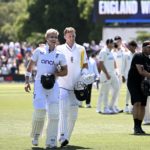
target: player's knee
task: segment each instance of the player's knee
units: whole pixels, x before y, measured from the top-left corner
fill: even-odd
[[[38,110],[34,110],[33,117],[34,120],[41,120],[45,119],[46,114],[46,110],[44,109],[36,109]]]
[[[72,120],[76,120],[78,115],[78,107],[74,106],[75,107],[71,107],[70,110],[70,115],[69,113],[70,116],[71,121]]]
[[[59,108],[58,104],[50,104],[48,107],[48,117],[49,119],[58,120],[59,118]]]

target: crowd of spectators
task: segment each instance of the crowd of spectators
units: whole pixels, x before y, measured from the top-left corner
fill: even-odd
[[[33,48],[31,46],[24,42],[24,43],[15,42],[15,43],[13,42],[9,42],[11,43],[1,43],[0,46],[0,73],[1,75],[16,74],[20,74],[20,67],[23,63],[23,66],[26,66],[27,63],[30,58],[30,57],[32,53]]]
[[[18,74],[20,74],[23,72],[20,72],[20,66],[22,66],[25,71],[25,69],[27,64],[30,58],[35,47],[30,45],[25,42],[20,43],[18,42],[11,42],[7,43],[0,43],[0,75]],[[98,45],[93,39],[90,43],[83,43],[83,45],[85,48],[88,54],[92,53],[90,52],[94,52],[98,53],[103,46],[103,44],[101,41]]]

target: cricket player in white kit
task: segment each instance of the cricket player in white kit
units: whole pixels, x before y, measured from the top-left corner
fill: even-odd
[[[76,97],[75,98],[74,89],[75,83],[78,81],[81,76],[81,74],[86,72],[87,70],[87,57],[86,52],[84,47],[80,45],[75,42],[76,32],[74,28],[72,27],[66,27],[64,31],[64,37],[66,41],[66,43],[57,47],[58,50],[65,55],[67,62],[68,69],[68,73],[67,76],[58,78],[58,81],[60,89],[60,113],[59,132],[59,136],[58,136],[61,146],[61,147],[66,146],[69,142],[75,123],[77,119],[78,111],[78,101]]]
[[[127,80],[128,74],[131,64],[132,59],[134,54],[135,54],[135,51],[137,47],[137,43],[134,41],[130,41],[128,44],[127,50],[125,51],[122,63],[122,73],[124,82],[128,81]],[[128,89],[126,85],[126,96],[125,101],[126,105],[124,111],[126,113],[131,113],[132,109],[131,107],[133,107],[129,104],[131,104],[130,99],[131,101],[131,97]]]
[[[145,111],[144,120],[143,120],[145,125],[150,125],[150,95],[147,100],[147,104],[145,108]]]
[[[120,85],[117,99],[116,100],[115,102],[114,99],[110,105],[110,109],[115,109],[116,112],[123,112],[123,110],[120,110],[118,107],[118,102],[120,94],[120,91],[123,79],[122,81],[122,71],[123,59],[125,51],[125,47],[124,49],[122,42],[122,38],[119,36],[115,36],[114,41],[114,50],[113,48],[112,52],[115,58],[117,69],[117,73],[119,80],[119,85]],[[114,90],[113,88],[112,90]]]
[[[36,48],[27,67],[27,71],[25,75],[25,91],[28,92],[31,90],[29,79],[31,75],[32,69],[34,64],[36,63],[37,67],[37,73],[35,78],[34,87],[34,95],[33,102],[34,108],[32,124],[32,130],[31,134],[32,140],[32,144],[37,147],[39,137],[42,133],[43,128],[46,115],[46,111],[47,111],[48,117],[48,121],[46,139],[46,148],[53,148],[57,146],[57,133],[58,129],[59,111],[59,89],[57,81],[57,77],[60,76],[65,76],[67,73],[67,68],[65,56],[56,51],[56,46],[55,48],[58,39],[58,35],[59,35],[58,31],[54,29],[50,29],[46,32],[45,36],[47,43],[46,45]],[[42,86],[41,81],[41,76],[45,74],[54,74],[56,80],[54,86],[50,89],[46,89]],[[58,66],[60,66],[62,70],[58,70]]]
[[[101,113],[102,111],[105,115],[106,114],[118,113],[114,110],[109,108],[108,100],[109,94],[110,89],[112,88],[113,90],[112,97],[110,103],[112,103],[112,101],[116,101],[118,95],[119,87],[119,81],[116,72],[116,64],[115,59],[112,52],[111,51],[113,48],[114,44],[112,39],[107,39],[106,42],[106,47],[101,50],[99,54],[99,59],[101,71],[100,75],[100,79],[101,85],[100,94],[98,99],[96,112]],[[103,101],[104,103],[104,111],[101,110],[102,104]]]

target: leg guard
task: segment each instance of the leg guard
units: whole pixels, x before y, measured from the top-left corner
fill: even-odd
[[[57,146],[57,138],[58,128],[59,112],[59,105],[57,104],[49,104],[48,109],[48,122],[47,129],[46,142],[46,146],[48,147],[52,147],[50,148]]]
[[[38,110],[35,110],[33,113],[32,128],[31,137],[34,138],[38,139],[38,138],[42,133],[44,125],[45,118],[46,114],[46,110],[42,109]]]

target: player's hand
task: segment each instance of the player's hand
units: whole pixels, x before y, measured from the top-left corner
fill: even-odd
[[[31,90],[31,88],[30,83],[25,83],[25,87],[24,88],[26,92],[30,92]]]
[[[108,80],[112,79],[111,78],[109,74],[106,74],[107,81]]]
[[[122,82],[125,83],[126,81],[125,77],[123,75],[122,77]]]

